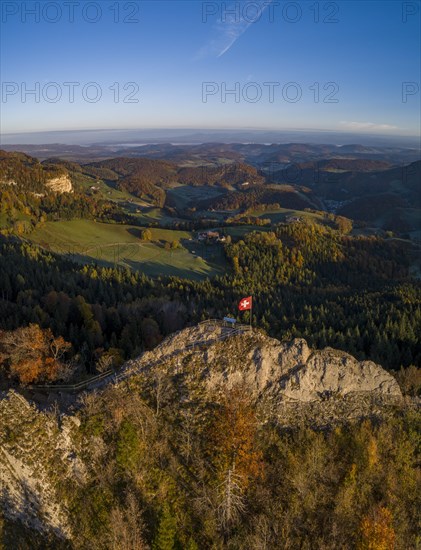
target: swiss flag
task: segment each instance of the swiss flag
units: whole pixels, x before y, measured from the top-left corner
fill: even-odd
[[[252,308],[252,296],[250,296],[242,299],[239,303],[238,307],[240,311],[251,310]]]

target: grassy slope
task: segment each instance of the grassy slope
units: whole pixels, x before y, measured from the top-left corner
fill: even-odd
[[[159,223],[162,225],[169,225],[175,221],[180,220],[179,218],[174,218],[167,215],[164,210],[154,206],[126,191],[117,189],[110,183],[105,182],[102,180],[96,180],[87,176],[81,176],[77,178],[77,184],[84,190],[88,192],[93,185],[97,190],[94,196],[117,203],[126,213],[130,214],[138,219],[140,223],[147,225],[154,223]]]
[[[149,275],[173,275],[191,278],[200,278],[213,275],[222,272],[223,262],[206,261],[201,257],[199,248],[194,254],[185,249],[179,249],[167,251],[163,247],[163,242],[167,242],[188,240],[191,236],[190,232],[151,228],[153,242],[145,243],[139,240],[140,228],[132,226],[100,223],[88,220],[74,220],[72,221],[48,222],[33,232],[29,238],[34,242],[59,253],[70,254],[80,261],[85,262],[95,261],[103,265],[114,265],[114,263],[144,272]]]
[[[278,209],[270,209],[263,211],[256,210],[252,211],[247,215],[254,217],[269,219],[274,223],[284,222],[288,216],[293,216],[308,219],[319,222],[319,223],[323,223],[323,219],[320,215],[300,210],[296,210],[287,208],[280,208]]]

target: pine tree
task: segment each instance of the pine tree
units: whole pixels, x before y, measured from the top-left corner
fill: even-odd
[[[162,513],[157,533],[152,546],[153,550],[174,550],[176,543],[176,521],[175,517],[171,513],[169,505],[165,503]]]

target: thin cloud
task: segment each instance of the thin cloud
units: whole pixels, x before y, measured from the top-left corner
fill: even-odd
[[[369,122],[343,121],[340,122],[341,126],[350,130],[363,130],[384,131],[397,130],[400,128],[394,125],[386,124],[381,124]]]
[[[213,29],[213,33],[214,37],[204,46],[197,53],[196,58],[213,57],[219,58],[229,51],[237,41],[248,29],[252,24],[260,21],[263,17],[263,13],[274,0],[260,0],[250,3],[249,0],[243,0],[226,6],[220,3],[220,10],[225,10],[220,15]],[[253,9],[247,10],[247,4],[252,5]]]

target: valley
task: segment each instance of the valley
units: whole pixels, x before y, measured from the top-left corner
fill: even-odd
[[[348,234],[404,239],[419,248],[421,161],[401,164],[412,155],[410,150],[390,150],[355,146],[341,147],[292,144],[285,146],[203,144],[195,146],[155,146],[133,147],[120,151],[131,156],[89,162],[75,153],[70,160],[51,157],[41,162],[27,155],[4,152],[0,159],[0,187],[3,194],[0,212],[0,227],[5,234],[17,232],[35,243],[49,247],[53,251],[65,251],[81,261],[92,259],[107,265],[119,265],[144,270],[149,275],[158,275],[162,267],[166,274],[180,274],[180,264],[184,265],[184,276],[199,277],[217,275],[225,267],[219,247],[202,247],[198,254],[188,243],[194,241],[198,230],[214,228],[226,235],[234,238],[255,229],[262,231],[273,230],[279,223],[317,223],[337,228],[343,218],[349,219]],[[55,194],[42,186],[52,174],[66,174],[75,194],[73,200],[62,194],[65,212],[52,208],[41,213],[44,194]],[[30,201],[9,198],[17,186],[6,183],[16,174],[20,174],[19,191],[23,184],[33,194]],[[151,228],[151,243],[139,243],[141,228]],[[160,249],[175,240],[181,248],[168,252]],[[109,151],[104,147],[96,150],[96,154],[106,155]],[[413,272],[417,274],[418,266],[415,259]],[[276,170],[279,160],[284,167]],[[149,153],[156,158],[144,158]]]
[[[61,549],[110,548],[136,550],[178,548],[249,548],[313,548],[315,536],[321,549],[357,547],[374,512],[401,550],[417,543],[416,513],[419,483],[415,432],[419,429],[421,346],[420,162],[411,150],[372,149],[360,146],[338,147],[298,144],[280,145],[204,144],[193,146],[158,145],[110,151],[107,147],[62,149],[51,145],[39,159],[20,151],[0,153],[0,467],[2,485],[0,531],[7,548]],[[251,295],[254,309],[239,312],[238,303]],[[279,531],[288,532],[289,543],[279,547]],[[270,506],[271,501],[283,504],[281,513]],[[234,328],[221,320],[227,317],[237,323]]]

